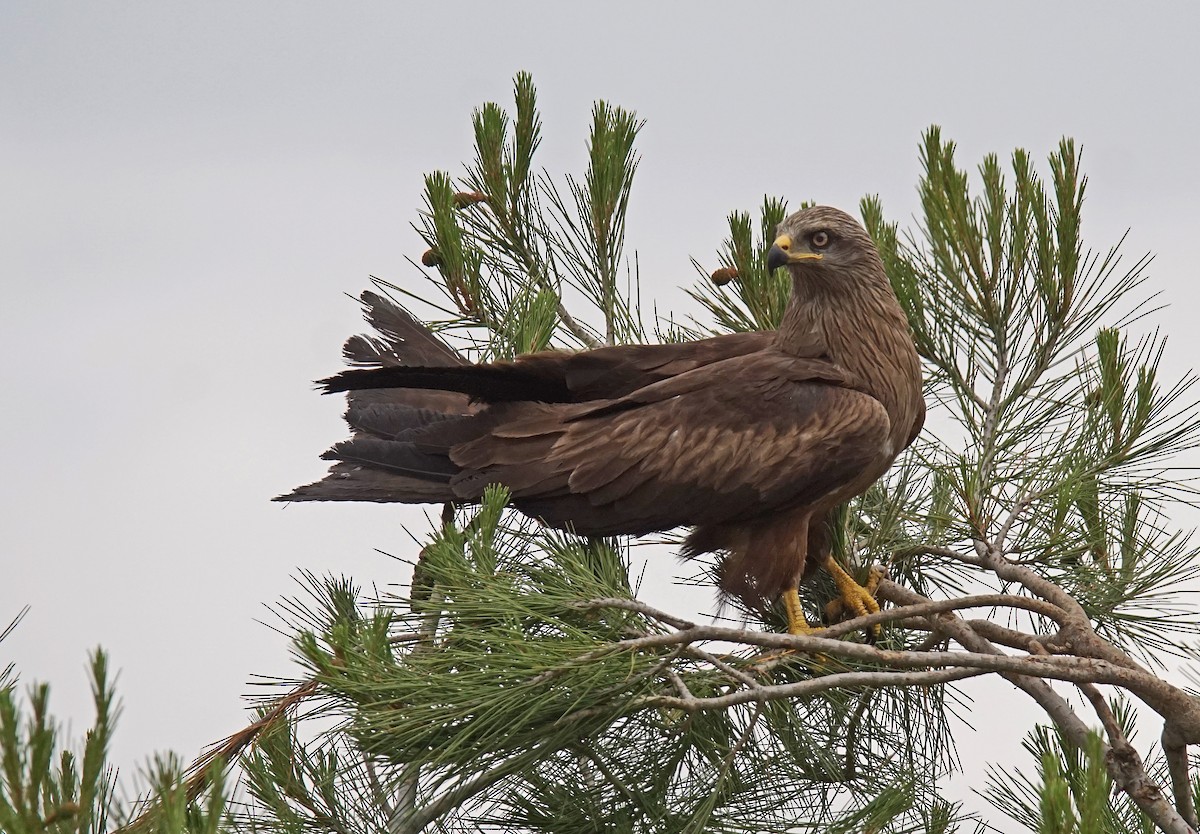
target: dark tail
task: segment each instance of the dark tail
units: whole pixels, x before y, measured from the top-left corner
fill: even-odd
[[[360,294],[364,317],[379,335],[359,335],[350,337],[342,349],[347,364],[371,367],[408,366],[448,367],[471,364],[465,358],[431,332],[425,325],[385,296],[368,290]]]
[[[323,454],[324,459],[336,461],[323,479],[272,499],[278,501],[363,501],[421,503],[454,501],[448,482],[454,466],[444,455],[415,449],[411,441],[413,435],[430,426],[464,418],[476,411],[466,392],[437,385],[403,387],[347,385],[348,407],[345,416],[352,435]],[[347,374],[369,374],[392,370],[430,374],[453,372],[471,367],[468,361],[408,313],[382,294],[366,290],[361,296],[365,316],[376,334],[352,336],[342,349],[348,364],[368,367]]]

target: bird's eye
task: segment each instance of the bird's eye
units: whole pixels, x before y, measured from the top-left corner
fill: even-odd
[[[810,241],[812,248],[817,249],[822,249],[827,247],[830,243],[830,235],[825,231],[817,231],[811,236]]]

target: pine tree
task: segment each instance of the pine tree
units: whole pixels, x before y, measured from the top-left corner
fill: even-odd
[[[304,832],[526,831],[531,832],[941,832],[997,830],[940,796],[937,782],[957,765],[949,717],[970,712],[956,682],[998,674],[1047,713],[1026,741],[1038,775],[995,770],[983,794],[1013,823],[1038,832],[1193,831],[1197,807],[1187,745],[1200,742],[1200,701],[1161,676],[1169,657],[1187,655],[1198,612],[1181,591],[1200,566],[1200,555],[1168,515],[1193,497],[1171,458],[1200,437],[1192,377],[1164,383],[1158,371],[1165,340],[1143,323],[1154,303],[1143,287],[1149,258],[1084,247],[1080,227],[1086,184],[1075,143],[1064,139],[1050,156],[1045,179],[1027,152],[985,157],[972,178],[935,126],[922,137],[921,215],[910,232],[887,220],[878,198],[866,197],[859,207],[909,319],[927,371],[928,428],[883,480],[840,512],[834,552],[863,581],[873,564],[885,569],[879,614],[845,621],[824,581],[805,589],[808,604],[830,627],[813,637],[779,633],[781,619],[746,611],[734,625],[697,623],[639,600],[628,541],[577,538],[546,530],[508,509],[505,491],[493,487],[479,507],[447,512],[423,538],[408,591],[368,598],[348,578],[304,576],[306,595],[284,603],[304,673],[292,691],[184,774],[162,766],[149,812],[131,825],[138,830]],[[542,129],[532,81],[518,74],[513,112],[489,103],[474,112],[475,156],[463,175],[429,174],[417,227],[428,247],[417,265],[440,296],[437,329],[478,361],[544,349],[688,338],[776,326],[788,298],[788,278],[766,270],[763,254],[788,206],[769,196],[755,214],[731,213],[728,238],[692,290],[696,316],[645,318],[635,262],[623,247],[641,121],[618,106],[595,105],[583,177],[558,180],[534,166]],[[34,689],[26,737],[11,682],[0,700],[4,770],[4,831],[104,831],[49,818],[73,790],[57,786],[37,805],[19,785],[46,778],[45,691]],[[1138,722],[1163,725],[1161,743],[1144,762],[1131,743]],[[379,282],[379,296],[429,303],[429,294]],[[224,766],[235,769],[238,803],[226,802]],[[860,636],[874,622],[884,626],[875,644]],[[112,792],[92,775],[89,797]]]

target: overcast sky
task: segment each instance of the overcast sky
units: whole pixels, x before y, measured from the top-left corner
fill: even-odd
[[[487,99],[508,103],[514,72],[531,70],[540,95],[545,137],[539,163],[553,172],[582,171],[589,109],[598,97],[634,110],[646,121],[629,223],[629,247],[638,251],[645,298],[687,313],[678,287],[695,279],[688,257],[712,263],[730,209],[754,209],[765,193],[853,208],[862,194],[879,193],[890,217],[904,221],[915,213],[919,133],[933,122],[959,143],[962,163],[1023,145],[1042,161],[1064,134],[1082,141],[1089,182],[1086,231],[1091,246],[1106,248],[1129,228],[1128,254],[1156,253],[1150,284],[1171,307],[1155,318],[1171,336],[1167,369],[1178,374],[1200,350],[1195,264],[1200,256],[1200,57],[1198,4],[979,3],[285,3],[249,2],[84,4],[6,0],[0,7],[0,519],[0,622],[32,605],[23,625],[0,646],[0,664],[15,660],[25,680],[49,680],[55,711],[84,727],[90,710],[83,670],[87,651],[98,643],[111,652],[125,705],[114,756],[126,768],[159,749],[187,756],[242,725],[250,677],[297,673],[264,605],[293,592],[296,570],[346,573],[368,586],[402,581],[404,573],[374,548],[411,555],[405,524],[423,532],[422,511],[383,506],[271,504],[268,498],[323,473],[317,454],[343,435],[339,401],[315,395],[309,380],[337,370],[343,337],[361,329],[355,294],[373,274],[420,292],[420,242],[412,229],[424,171],[459,168],[470,152],[470,110]],[[984,731],[963,746],[974,779],[984,757],[1012,757],[1020,734]],[[1008,714],[1036,716],[1005,684],[966,688]],[[679,569],[667,558],[653,563],[651,591],[661,593]]]

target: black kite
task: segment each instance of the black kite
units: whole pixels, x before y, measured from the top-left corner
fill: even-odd
[[[855,220],[837,209],[813,206],[781,222],[767,265],[790,269],[794,291],[777,332],[732,334],[681,344],[614,346],[579,352],[549,351],[484,365],[469,364],[419,323],[377,295],[365,294],[369,316],[386,341],[355,336],[345,347],[351,363],[383,367],[349,370],[321,382],[326,392],[350,391],[347,419],[354,435],[324,454],[336,462],[325,479],[276,500],[337,500],[423,503],[477,501],[488,484],[505,484],[517,509],[552,526],[584,535],[637,535],[690,525],[684,555],[714,552],[721,556],[720,588],[755,608],[783,596],[791,633],[809,632],[796,591],[803,575],[821,564],[831,572],[852,612],[878,611],[877,603],[830,557],[824,520],[830,509],[869,488],[918,434],[924,418],[919,362],[906,321],[871,238]]]

